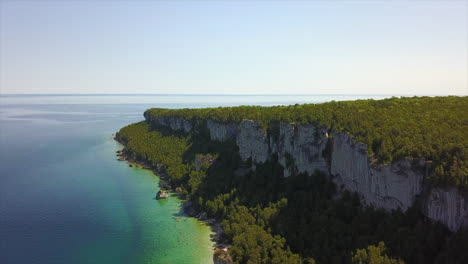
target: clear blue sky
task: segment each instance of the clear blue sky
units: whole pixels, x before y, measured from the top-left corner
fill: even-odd
[[[468,43],[467,28],[468,1],[301,1],[297,2],[265,1],[209,1],[205,2],[183,1],[168,2],[160,1],[0,1],[0,93],[126,93],[277,94],[468,94]]]

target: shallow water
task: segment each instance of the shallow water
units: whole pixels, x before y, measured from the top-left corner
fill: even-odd
[[[125,125],[142,120],[142,112],[150,107],[166,107],[173,108],[252,104],[262,105],[287,104],[352,99],[357,97],[254,96],[38,96],[0,96],[0,244],[0,263],[212,263],[212,244],[210,240],[210,230],[206,225],[180,212],[180,201],[174,197],[164,200],[153,200],[158,188],[158,178],[148,171],[134,167],[130,168],[127,163],[116,161],[115,152],[122,147],[112,139],[112,134]]]

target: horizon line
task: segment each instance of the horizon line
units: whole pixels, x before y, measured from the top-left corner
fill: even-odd
[[[467,96],[468,94],[380,94],[378,93],[374,94],[370,93],[366,94],[349,94],[345,93],[341,94],[337,93],[327,94],[198,94],[182,93],[178,94],[162,93],[161,94],[155,93],[137,93],[133,94],[121,93],[114,94],[108,93],[67,93],[63,94],[47,93],[42,93],[38,94],[34,93],[0,93],[0,96]]]

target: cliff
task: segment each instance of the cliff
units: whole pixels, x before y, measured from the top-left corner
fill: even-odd
[[[257,122],[253,120],[244,120],[240,122],[218,122],[207,118],[206,125],[210,140],[224,142],[230,140],[235,141],[239,149],[240,158],[244,161],[251,161],[251,169],[255,170],[256,164],[263,163],[277,155],[279,163],[284,167],[283,175],[287,177],[294,173],[306,173],[311,174],[317,170],[328,173],[340,190],[347,190],[357,192],[365,204],[370,205],[388,210],[397,209],[404,211],[416,203],[427,217],[445,224],[450,230],[455,231],[462,226],[468,226],[468,195],[464,194],[455,188],[444,189],[440,188],[434,188],[424,183],[427,176],[427,162],[423,159],[412,159],[408,158],[386,165],[373,164],[367,152],[367,145],[355,141],[351,135],[343,132],[331,131],[327,127],[311,125],[297,125],[290,123],[270,123],[268,128],[264,128]],[[156,126],[163,126],[185,133],[201,133],[195,127],[196,121],[184,119],[176,116],[168,116],[155,118],[145,115],[146,120]]]

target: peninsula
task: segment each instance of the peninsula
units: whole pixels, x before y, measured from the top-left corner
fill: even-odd
[[[222,231],[216,237],[218,244],[224,247],[215,251],[215,263],[368,263],[370,256],[378,255],[382,263],[458,263],[467,258],[468,228],[468,97],[432,97],[393,98],[381,100],[364,100],[270,107],[248,106],[193,109],[149,109],[144,113],[145,121],[124,127],[116,135],[116,140],[124,144],[123,155],[164,173],[166,184],[186,199],[186,210],[191,214],[205,217],[221,224]]]

